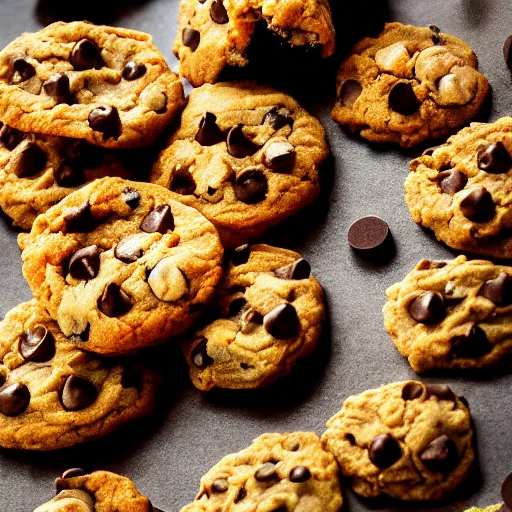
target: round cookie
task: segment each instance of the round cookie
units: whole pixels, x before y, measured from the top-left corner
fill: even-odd
[[[178,30],[173,49],[176,56],[180,61],[180,75],[184,77],[195,87],[208,83],[215,83],[225,66],[242,67],[248,65],[247,49],[250,43],[258,21],[263,20],[270,31],[281,37],[292,47],[316,48],[320,47],[323,56],[327,57],[333,54],[335,49],[335,34],[328,0],[295,0],[291,1],[273,0],[181,0],[178,22]]]
[[[2,448],[33,450],[54,450],[68,447],[105,436],[129,421],[135,420],[147,415],[152,411],[158,380],[153,372],[128,361],[105,360],[79,349],[64,336],[56,324],[36,301],[32,300],[13,308],[0,324],[0,428],[0,444]]]
[[[0,52],[0,120],[5,123],[26,133],[38,133],[86,140],[95,145],[113,148],[128,148],[150,145],[183,105],[184,100],[182,83],[170,69],[148,34],[131,30],[96,25],[86,22],[63,23],[57,22],[36,33],[23,34]]]
[[[412,161],[410,167],[411,171],[405,183],[405,198],[414,222],[432,230],[438,239],[453,248],[490,257],[507,259],[512,258],[512,239],[511,235],[512,219],[511,201],[512,193],[512,117],[505,117],[492,124],[474,123],[448,139],[447,143],[427,151],[420,157]]]
[[[423,260],[399,283],[392,286],[386,291],[387,301],[383,310],[385,326],[400,353],[407,358],[413,370],[419,373],[437,368],[481,368],[498,362],[512,352],[512,268],[478,260],[468,261],[464,255],[449,262]]]
[[[234,247],[262,234],[267,228],[278,223],[314,201],[319,192],[318,168],[328,154],[324,130],[319,121],[304,110],[289,96],[268,87],[248,82],[233,82],[204,86],[192,91],[179,128],[153,168],[149,180],[177,192],[180,201],[199,210],[218,228],[224,246]]]
[[[339,412],[328,421],[327,429],[322,438],[325,447],[333,453],[344,476],[349,477],[354,491],[364,497],[371,498],[385,494],[400,500],[438,500],[456,488],[466,477],[474,460],[473,433],[469,409],[462,399],[458,399],[448,386],[438,385],[425,385],[413,380],[385,385],[348,398]]]
[[[341,65],[337,81],[337,101],[331,115],[335,121],[372,142],[394,142],[403,147],[410,147],[427,140],[446,136],[472,119],[480,109],[490,89],[487,79],[477,71],[478,63],[477,58],[469,46],[461,40],[448,34],[441,33],[437,27],[432,25],[427,28],[411,26],[396,22],[386,24],[382,33],[376,38],[366,37],[356,45]]]
[[[222,510],[266,511],[323,512],[338,512],[342,504],[342,497],[335,460],[329,452],[323,450],[318,435],[309,431],[284,434],[265,434],[256,439],[248,448],[225,457],[202,478],[200,489],[195,501],[181,509],[181,512],[216,512]]]
[[[139,348],[165,341],[189,328],[212,295],[221,275],[222,248],[215,228],[197,211],[174,200],[169,190],[150,184],[126,181],[119,178],[103,178],[89,184],[70,195],[36,219],[30,233],[18,235],[22,250],[23,272],[34,294],[58,323],[65,336],[71,337],[83,349],[111,355],[131,352]]]
[[[319,284],[310,274],[310,266],[300,255],[292,251],[263,245],[246,246],[233,250],[215,300],[216,310],[209,313],[203,326],[192,332],[181,345],[190,368],[190,379],[199,390],[208,391],[214,388],[245,389],[262,387],[289,373],[297,359],[304,357],[313,351],[319,341],[324,315],[323,292]]]

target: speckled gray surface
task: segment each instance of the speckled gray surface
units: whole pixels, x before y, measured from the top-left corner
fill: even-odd
[[[503,61],[502,45],[512,30],[512,5],[510,0],[388,0],[360,0],[356,2],[337,1],[337,23],[340,51],[315,84],[299,96],[306,106],[321,117],[327,129],[334,157],[325,169],[323,199],[310,210],[269,235],[268,239],[300,250],[309,261],[327,293],[330,317],[321,349],[286,380],[265,391],[252,393],[221,392],[209,395],[200,394],[189,383],[179,353],[171,347],[163,350],[161,359],[167,378],[158,410],[152,419],[128,427],[102,441],[56,453],[43,454],[0,451],[0,511],[29,512],[52,495],[52,480],[66,467],[107,468],[130,476],[156,506],[168,512],[175,512],[194,498],[201,476],[225,454],[242,449],[261,433],[275,431],[311,430],[321,433],[328,418],[338,410],[346,396],[389,382],[415,377],[404,359],[399,355],[384,330],[381,313],[386,287],[400,279],[423,257],[446,258],[454,254],[413,223],[403,200],[403,183],[408,171],[408,162],[418,151],[405,152],[395,148],[371,146],[362,140],[348,138],[328,117],[333,97],[335,63],[358,34],[370,33],[386,19],[421,25],[433,24],[468,41],[480,58],[480,69],[488,76],[495,92],[489,120],[512,114],[512,78]],[[345,488],[346,511],[385,510],[462,510],[464,504],[484,506],[498,501],[501,478],[512,469],[510,390],[512,383],[510,372],[504,366],[479,374],[430,376],[423,380],[448,383],[470,401],[478,436],[479,468],[451,501],[439,507],[362,501]],[[48,0],[0,0],[0,44],[5,45],[23,31],[32,31],[60,17],[86,18],[150,32],[173,67],[177,66],[170,49],[176,29],[178,0],[119,1],[79,0],[64,2]],[[381,263],[368,261],[351,251],[345,236],[350,223],[365,214],[375,214],[390,222],[395,248]],[[0,219],[0,256],[0,314],[31,296],[23,279],[15,232],[9,228],[7,219]]]

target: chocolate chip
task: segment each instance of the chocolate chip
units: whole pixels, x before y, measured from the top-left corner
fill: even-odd
[[[308,481],[312,476],[310,471],[307,467],[301,466],[297,466],[290,471],[289,476],[289,480],[294,483],[302,483]]]
[[[453,195],[463,189],[466,185],[468,180],[466,175],[460,171],[455,169],[451,169],[439,173],[438,178],[437,176],[438,183],[442,191],[450,195]]]
[[[5,375],[4,375],[0,373],[0,387],[4,385],[6,381],[6,379]]]
[[[265,151],[265,161],[266,165],[276,172],[283,173],[288,173],[292,171],[296,160],[296,152],[293,145],[286,141],[277,141],[269,144]]]
[[[133,61],[129,61],[125,66],[122,73],[123,78],[128,81],[132,81],[144,76],[147,71],[146,65],[137,63]]]
[[[114,253],[115,257],[124,263],[129,264],[134,262],[138,259],[143,255],[143,251],[140,245],[141,240],[138,235],[131,235],[126,237],[119,242],[115,248]]]
[[[370,459],[373,464],[381,469],[385,469],[391,466],[401,458],[402,452],[399,443],[389,434],[383,434],[375,437],[371,442],[368,450]]]
[[[78,342],[84,342],[88,341],[90,332],[90,324],[87,324],[85,330],[78,334],[72,334],[70,337],[71,341]]]
[[[241,319],[241,326],[240,331],[244,334],[250,334],[256,330],[258,326],[263,324],[264,317],[257,311],[251,308],[246,310],[242,315],[240,321]]]
[[[70,375],[65,381],[61,391],[60,398],[62,405],[66,411],[77,411],[85,409],[94,403],[98,395],[98,391],[93,383],[88,379],[80,376]]]
[[[109,283],[104,290],[102,295],[98,301],[98,307],[102,313],[109,317],[118,317],[127,313],[133,306],[132,300],[129,295],[125,293],[117,283]]]
[[[74,278],[80,280],[89,280],[97,276],[100,265],[100,251],[97,245],[92,245],[77,251],[70,259],[68,269],[68,273]]]
[[[280,278],[284,279],[288,279],[299,280],[306,279],[310,277],[311,270],[311,266],[306,260],[301,258],[290,264],[279,268],[275,271],[275,275]]]
[[[416,322],[428,325],[441,322],[446,317],[446,312],[443,299],[440,294],[430,291],[428,292],[424,292],[419,295],[410,302],[408,309],[410,315]]]
[[[389,234],[389,226],[385,221],[375,216],[368,216],[357,220],[349,227],[348,234],[348,241],[351,247],[357,250],[364,251],[374,250],[382,246],[387,241]]]
[[[54,75],[49,79],[43,83],[43,87],[46,94],[55,100],[56,104],[71,104],[72,102],[69,77],[63,73]]]
[[[247,492],[244,487],[241,487],[234,501],[234,503],[238,503],[244,499],[247,495]]]
[[[435,45],[443,44],[443,40],[440,35],[440,30],[437,26],[433,25],[430,25],[429,28],[432,32],[432,40]]]
[[[87,233],[92,231],[96,225],[96,221],[91,212],[89,202],[79,207],[75,207],[65,208],[63,212],[63,217],[67,233]]]
[[[456,396],[449,386],[445,385],[437,384],[428,384],[424,387],[426,387],[428,397],[434,396],[441,400],[447,401],[456,402]]]
[[[432,441],[420,455],[420,459],[423,463],[430,471],[447,473],[454,469],[458,464],[458,451],[456,443],[445,435],[442,435]]]
[[[267,462],[260,467],[254,474],[255,479],[260,482],[267,482],[278,479],[278,477],[275,464],[271,462]]]
[[[512,473],[510,473],[504,480],[504,481],[501,488],[501,493],[503,500],[505,504],[508,508],[512,509]]]
[[[347,441],[348,441],[351,446],[356,446],[357,442],[356,444],[355,436],[352,434],[348,433],[344,436]]]
[[[75,478],[77,477],[86,475],[86,473],[83,469],[79,468],[71,468],[63,472],[61,478],[64,479]]]
[[[121,122],[117,108],[110,106],[102,106],[96,108],[91,111],[88,117],[89,127],[95,131],[103,133],[105,138],[113,138],[117,140],[121,133]]]
[[[4,125],[0,130],[0,143],[9,150],[11,151],[16,148],[16,147],[21,141],[24,137],[24,134],[20,131],[14,128]]]
[[[182,41],[185,46],[190,48],[192,52],[195,52],[198,47],[200,43],[200,34],[197,30],[189,28],[184,28],[182,32]]]
[[[293,118],[291,116],[291,112],[285,107],[280,105],[276,105],[269,110],[263,117],[261,124],[264,125],[267,121],[271,125],[274,130],[278,130],[286,125],[293,126],[294,122]]]
[[[477,358],[485,355],[492,351],[493,345],[490,343],[484,330],[480,328],[477,324],[473,323],[468,326],[465,335],[455,337],[451,340],[453,356],[459,358]]]
[[[13,72],[18,74],[16,82],[17,83],[25,81],[33,77],[36,73],[34,66],[27,61],[24,56],[17,56],[12,59]]]
[[[496,142],[498,143],[493,143],[479,149],[477,153],[477,160],[478,168],[488,173],[497,174],[506,173],[512,168],[512,158],[502,142]]]
[[[39,173],[45,169],[47,161],[47,154],[34,142],[29,142],[21,151],[17,156],[13,164],[12,172],[19,178],[23,178],[33,176]]]
[[[0,414],[11,417],[17,416],[23,413],[30,403],[30,393],[27,386],[21,383],[14,383],[9,385],[3,385],[0,389]]]
[[[202,370],[213,364],[213,360],[207,353],[207,340],[203,339],[194,349],[191,355],[192,363],[198,368]]]
[[[227,153],[235,158],[243,158],[251,156],[259,150],[260,147],[247,138],[243,132],[243,124],[239,124],[232,127],[228,133],[227,138]]]
[[[217,478],[219,479],[214,480],[211,487],[212,492],[217,493],[223,493],[227,491],[229,487],[229,485],[227,479],[223,478]]]
[[[67,188],[74,187],[84,184],[86,180],[85,175],[78,161],[71,159],[65,159],[53,172],[53,176],[55,181],[59,186]]]
[[[512,44],[512,35],[511,34],[506,40],[504,44],[504,49],[503,47],[505,61],[507,66],[511,71],[512,69],[512,50],[511,52]]]
[[[497,278],[486,281],[480,293],[479,294],[492,301],[495,305],[503,307],[508,306],[512,304],[512,276],[510,276],[504,272],[501,272]]]
[[[489,221],[495,216],[495,206],[491,194],[483,187],[477,187],[470,192],[460,203],[460,209],[465,217],[474,222],[480,223]]]
[[[191,173],[186,169],[180,169],[173,175],[170,190],[176,193],[183,195],[189,195],[193,194],[196,189],[196,184],[194,179]]]
[[[211,146],[221,142],[225,140],[226,138],[224,134],[220,129],[216,123],[216,116],[212,113],[206,112],[200,120],[199,124],[199,128],[196,134],[195,139],[200,145],[205,146]]]
[[[422,396],[425,388],[421,383],[412,381],[405,384],[402,390],[402,399],[406,401],[416,399]]]
[[[389,108],[398,113],[405,115],[411,115],[419,110],[420,104],[415,94],[412,86],[410,83],[400,82],[391,89],[388,100]]]
[[[26,361],[37,362],[46,362],[53,358],[55,354],[55,340],[51,332],[45,327],[41,325],[38,325],[26,331],[20,336],[19,349],[21,355]]]
[[[218,24],[224,24],[228,23],[229,19],[227,11],[223,3],[223,0],[213,0],[210,7],[210,16],[213,21]]]
[[[260,170],[256,168],[247,168],[239,174],[233,186],[234,188],[235,197],[240,201],[247,204],[255,204],[265,200],[268,189],[267,180],[265,174]]]
[[[264,317],[263,324],[267,332],[272,336],[279,339],[282,339],[296,336],[300,327],[300,323],[295,308],[290,304],[286,303],[280,305],[275,308]]]
[[[87,39],[83,39],[75,44],[71,53],[70,61],[75,70],[81,71],[91,69],[100,69],[106,65],[101,55],[101,52],[99,48],[93,41]]]
[[[122,195],[122,199],[132,210],[136,209],[139,205],[141,196],[139,192],[135,189],[127,187],[123,190]]]
[[[351,79],[344,82],[340,91],[339,97],[341,102],[345,107],[349,108],[353,108],[354,103],[358,99],[361,94],[363,89],[361,84],[355,80]]]
[[[160,205],[147,214],[140,226],[141,230],[148,233],[153,233],[157,232],[165,235],[168,231],[172,231],[175,227],[174,220],[171,209],[168,205]]]
[[[232,250],[228,253],[230,261],[236,266],[247,263],[250,256],[251,248],[249,244],[244,244]]]

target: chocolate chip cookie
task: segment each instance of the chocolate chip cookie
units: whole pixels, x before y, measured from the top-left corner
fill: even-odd
[[[347,59],[342,62],[337,81],[337,101],[331,115],[335,121],[372,142],[395,142],[404,147],[411,147],[423,141],[448,135],[465,124],[475,116],[481,107],[490,89],[487,78],[477,71],[478,63],[477,58],[469,46],[461,40],[451,35],[440,32],[439,28],[433,25],[427,28],[405,25],[396,22],[386,24],[383,32],[376,38],[366,37],[356,45]]]
[[[19,234],[24,274],[34,294],[48,310],[65,335],[76,341],[81,348],[104,354],[119,354],[164,341],[188,328],[211,297],[220,278],[223,251],[215,228],[197,211],[174,200],[169,190],[150,184],[126,181],[119,178],[105,178],[91,183],[70,195],[36,219],[30,234]]]
[[[203,326],[190,334],[181,344],[190,368],[190,376],[193,383],[199,390],[208,391],[216,387],[235,389],[262,387],[289,373],[296,360],[309,354],[317,345],[324,317],[323,289],[310,274],[310,264],[295,252],[265,245],[245,246],[233,250],[215,300],[215,311],[210,311]]]
[[[453,248],[497,258],[512,258],[512,217],[511,213],[512,195],[512,117],[505,117],[492,124],[474,123],[448,139],[447,143],[427,151],[420,157],[412,161],[410,167],[411,171],[405,183],[405,198],[411,214],[415,222],[433,231],[437,238]]]
[[[188,105],[184,110],[181,125],[160,157],[150,176],[150,181],[168,188],[178,194],[180,201],[199,210],[217,227],[224,245],[235,247],[261,234],[269,227],[276,224],[312,202],[319,193],[318,174],[319,166],[328,154],[324,130],[319,121],[304,110],[289,96],[267,87],[248,82],[232,82],[204,86],[191,92]]]
[[[337,460],[343,475],[351,478],[351,484],[355,492],[369,498],[385,494],[400,500],[438,500],[458,486],[468,474],[474,459],[473,434],[469,409],[464,400],[458,398],[447,385],[426,385],[412,380],[385,385],[348,398],[339,413],[330,419],[322,439],[325,447],[333,453]]]
[[[152,411],[158,379],[154,372],[127,361],[105,360],[97,356],[80,350],[64,336],[56,324],[36,301],[32,300],[13,308],[0,324],[0,443],[3,448],[35,450],[51,450],[60,449],[105,436],[124,424],[148,414]]]
[[[328,452],[323,450],[318,436],[310,431],[284,434],[265,434],[256,439],[248,448],[225,457],[202,478],[199,492],[194,502],[183,508],[180,512],[212,512],[232,510],[263,511],[326,512],[338,512],[342,504],[342,497],[338,479],[338,470],[333,456]]]
[[[328,57],[334,53],[335,45],[335,34],[328,0],[295,0],[289,1],[277,0],[183,0],[180,5],[178,31],[173,48],[174,53],[180,61],[180,74],[196,87],[208,83],[215,83],[225,66],[242,67],[248,65],[248,57],[246,52],[258,22],[265,22],[270,31],[284,39],[291,47],[314,48],[320,47],[323,57]]]
[[[437,368],[481,368],[498,362],[506,355],[512,353],[512,326],[508,321],[512,316],[512,268],[478,260],[468,261],[464,255],[450,261],[436,261],[422,260],[404,279],[387,290],[387,301],[383,309],[385,326],[400,353],[407,358],[412,368],[418,373]]]
[[[12,218],[14,225],[29,231],[37,215],[44,212],[75,190],[86,183],[107,176],[118,176],[129,180],[131,175],[111,151],[107,151],[83,141],[58,137],[33,134],[26,134],[4,125],[0,130],[0,206],[4,212]]]
[[[183,87],[147,34],[131,30],[95,25],[85,22],[62,23],[58,22],[48,26],[39,32],[23,34],[0,52],[0,121],[27,133],[40,133],[86,140],[95,145],[113,148],[128,148],[150,145],[183,105]]]

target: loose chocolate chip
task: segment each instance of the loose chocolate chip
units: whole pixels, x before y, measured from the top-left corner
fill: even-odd
[[[306,279],[310,277],[311,270],[311,266],[306,260],[302,258],[288,265],[279,268],[275,271],[275,275],[280,278],[284,279],[288,279],[299,280]]]
[[[147,214],[140,226],[141,230],[148,233],[153,233],[157,232],[165,235],[168,231],[172,231],[175,227],[174,220],[171,209],[168,205],[160,205]]]
[[[191,355],[191,359],[196,367],[202,370],[206,368],[212,364],[213,360],[207,353],[207,340],[203,339],[194,349]]]
[[[90,324],[87,324],[87,325],[84,331],[78,334],[72,334],[70,337],[71,341],[78,342],[84,342],[88,341],[90,332]]]
[[[416,322],[428,325],[439,323],[445,318],[446,312],[443,299],[442,299],[441,295],[435,292],[430,291],[428,292],[424,292],[419,295],[410,302],[408,309],[410,315]]]
[[[434,396],[441,400],[447,401],[456,402],[456,396],[449,386],[445,385],[437,384],[427,384],[426,387],[428,397]]]
[[[351,79],[344,82],[340,91],[339,97],[341,102],[345,107],[349,108],[353,108],[354,103],[358,99],[361,94],[363,89],[361,84],[355,80]]]
[[[430,471],[447,473],[454,469],[458,464],[458,451],[456,443],[445,435],[442,435],[432,441],[420,455],[420,459],[423,463]]]
[[[66,74],[62,73],[53,76],[49,79],[43,83],[43,87],[46,94],[55,100],[56,104],[71,104],[72,102],[69,77]]]
[[[87,473],[81,468],[71,468],[63,472],[61,478],[64,479],[75,478],[81,476],[83,476]]]
[[[26,361],[37,362],[46,362],[53,358],[55,354],[55,340],[51,332],[45,327],[41,325],[36,325],[35,327],[24,332],[20,337],[19,350],[21,355]]]
[[[375,437],[370,444],[368,451],[369,451],[369,458],[374,465],[382,469],[385,469],[391,466],[401,458],[402,452],[399,443],[389,434],[383,434]]]
[[[124,263],[129,264],[135,262],[144,254],[140,245],[140,237],[137,235],[132,235],[127,237],[126,237],[119,242],[115,248],[114,253],[115,257]]]
[[[467,328],[466,334],[456,337],[451,340],[453,356],[459,358],[477,358],[485,355],[492,351],[493,345],[490,343],[484,330],[477,325],[473,323]]]
[[[244,244],[232,250],[228,253],[230,261],[236,266],[247,263],[250,256],[251,248],[249,244]]]
[[[283,173],[287,173],[291,172],[295,164],[296,158],[296,152],[293,145],[286,141],[277,141],[269,144],[265,151],[265,161],[266,165],[276,172]]]
[[[247,496],[247,492],[244,487],[241,487],[234,501],[234,503],[238,503],[241,501]]]
[[[219,478],[213,481],[211,488],[212,492],[217,493],[223,493],[227,491],[229,487],[229,485],[227,479],[223,478]]]
[[[229,304],[229,315],[231,316],[237,316],[247,303],[246,299],[242,297],[235,299]]]
[[[474,222],[480,223],[489,221],[495,216],[495,205],[493,201],[492,196],[484,187],[479,187],[472,190],[460,203],[460,207],[461,211],[465,217]]]
[[[191,173],[186,169],[181,169],[173,175],[171,184],[170,189],[174,192],[183,195],[190,195],[194,193],[196,189],[196,184],[194,179]],[[208,192],[210,188],[209,186]]]
[[[105,138],[113,138],[117,140],[121,133],[121,121],[117,108],[110,106],[102,106],[96,108],[91,111],[88,117],[89,127],[95,131],[103,133]]]
[[[125,80],[132,81],[144,76],[147,71],[146,65],[137,63],[133,61],[129,61],[125,66],[123,70],[122,75]]]
[[[223,0],[213,0],[213,1],[210,7],[210,16],[213,21],[218,24],[224,24],[228,23],[229,19],[227,11],[223,3]]]
[[[21,141],[24,137],[24,134],[20,131],[5,125],[0,129],[0,143],[9,150],[11,151],[16,148],[16,147]]]
[[[12,171],[18,178],[23,178],[33,176],[39,173],[45,169],[47,161],[47,154],[34,142],[29,142],[22,150],[17,157],[14,163]]]
[[[202,146],[212,146],[225,140],[226,136],[220,129],[216,123],[216,116],[212,113],[206,112],[199,121],[199,128],[194,139]]]
[[[15,383],[8,385],[3,385],[0,389],[0,414],[11,417],[17,416],[23,413],[29,405],[30,399],[30,393],[27,386],[21,383]]]
[[[27,80],[33,77],[36,73],[34,66],[28,62],[23,56],[15,56],[12,61],[13,71],[18,74],[19,80],[16,80],[16,82],[22,82]]]
[[[198,47],[200,43],[200,32],[194,29],[188,28],[184,28],[182,32],[182,41],[185,46],[190,48],[192,52],[195,52]]]
[[[101,52],[99,48],[94,42],[87,39],[83,39],[75,44],[71,53],[70,61],[75,70],[81,71],[91,69],[100,69],[106,65],[101,55]]]
[[[478,168],[488,173],[497,174],[506,173],[512,168],[512,158],[502,142],[496,142],[498,143],[493,143],[479,149],[477,153],[477,160]]]
[[[295,308],[289,303],[279,305],[275,308],[264,317],[263,324],[267,332],[272,336],[278,339],[282,339],[296,336],[300,327],[300,323]]]
[[[85,175],[78,161],[71,159],[65,159],[53,172],[53,176],[55,181],[59,186],[68,188],[71,187],[75,187],[84,184],[86,180]]]
[[[410,115],[418,111],[420,104],[415,94],[412,86],[410,83],[400,82],[391,89],[388,100],[389,107],[394,111],[404,115]]]
[[[85,409],[94,403],[98,395],[98,391],[94,384],[89,379],[79,376],[71,375],[66,379],[62,388],[60,397],[62,405],[66,411],[77,411]]]
[[[512,46],[512,35],[506,39],[506,40],[504,44],[504,49],[503,47],[505,61],[509,69],[512,70],[512,50],[511,52]]]
[[[302,483],[308,481],[312,476],[310,471],[307,467],[301,466],[297,466],[290,471],[289,476],[289,480],[294,483]]]
[[[139,206],[140,200],[141,197],[139,192],[137,190],[128,187],[123,190],[122,194],[122,198],[123,200],[132,210],[137,208]]]
[[[503,500],[506,506],[510,509],[512,509],[512,473],[510,473],[504,480],[503,485],[502,483],[501,493]]]
[[[254,143],[243,134],[243,124],[239,124],[232,127],[228,133],[227,138],[227,153],[235,158],[243,158],[251,156],[259,150],[259,146]]]
[[[89,280],[97,276],[100,265],[100,251],[97,245],[92,245],[77,251],[70,259],[68,269],[68,273],[74,278],[80,280]]]
[[[104,290],[102,295],[98,301],[98,307],[102,313],[109,317],[118,317],[127,313],[133,306],[132,300],[129,295],[124,292],[118,284],[114,283],[109,283]]]
[[[90,205],[87,203],[80,207],[76,207],[66,208],[63,213],[64,222],[66,226],[66,231],[69,233],[87,233],[92,231],[95,227],[96,221],[91,212]]]
[[[504,272],[501,272],[497,278],[486,281],[480,293],[479,294],[492,301],[495,305],[503,307],[508,306],[512,304],[512,276],[510,276]]]
[[[438,183],[442,191],[450,195],[453,195],[463,189],[466,185],[468,180],[466,175],[459,170],[451,169],[439,173],[438,178],[437,176]]]
[[[275,464],[271,462],[268,462],[264,464],[256,471],[254,476],[257,481],[262,482],[267,482],[278,479],[278,477]]]
[[[423,393],[425,388],[421,383],[411,381],[404,386],[402,390],[402,399],[406,401],[416,399],[420,397]]]
[[[385,221],[375,216],[368,216],[357,220],[349,227],[348,234],[348,240],[351,247],[357,250],[364,251],[369,251],[374,250],[382,246],[387,241],[389,234],[389,226]]]
[[[265,174],[260,170],[256,168],[247,168],[237,177],[234,185],[234,192],[237,199],[242,202],[248,204],[255,204],[265,200],[268,189],[267,180]]]

